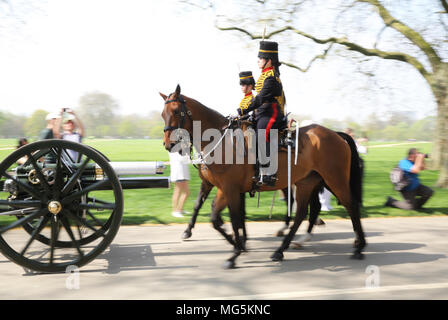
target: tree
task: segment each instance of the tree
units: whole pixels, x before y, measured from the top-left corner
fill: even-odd
[[[410,135],[412,135],[412,138],[419,140],[429,141],[433,140],[435,128],[436,118],[433,116],[429,116],[431,117],[426,117],[422,119],[415,121],[409,129]]]
[[[287,61],[282,64],[304,72],[308,71],[313,63],[319,59],[325,59],[333,47],[344,48],[350,52],[360,61],[369,61],[372,57],[404,63],[415,70],[426,82],[432,93],[437,106],[437,115],[435,141],[433,153],[435,167],[440,168],[440,174],[437,184],[442,187],[448,188],[448,65],[446,52],[448,28],[446,20],[448,16],[448,5],[446,0],[434,0],[431,6],[424,4],[421,9],[432,10],[431,14],[436,17],[429,27],[426,21],[415,27],[411,27],[393,15],[391,10],[378,0],[367,0],[341,1],[337,14],[331,16],[324,16],[311,27],[312,32],[307,32],[296,26],[305,17],[304,12],[317,3],[313,9],[318,13],[325,2],[313,1],[289,1],[285,0],[269,1],[258,0],[250,2],[246,0],[236,1],[238,15],[232,14],[232,18],[216,11],[217,1],[199,1],[215,9],[217,20],[217,28],[223,31],[236,31],[253,39],[262,39],[263,35],[253,30],[261,30],[260,25],[269,24],[270,30],[275,29],[264,35],[264,39],[269,39],[283,36],[288,38],[288,42],[296,43],[305,39],[326,47],[319,54],[314,56],[305,67]],[[347,35],[348,31],[355,31],[354,38],[360,39],[359,33],[365,33],[368,28],[362,26],[362,21],[379,20],[383,25],[378,29],[376,39],[372,46],[364,45],[365,41],[350,41]],[[386,32],[392,32],[393,43],[398,49],[387,50],[379,48],[380,41]],[[350,15],[342,33],[328,27],[330,17],[337,23],[346,15]],[[396,1],[387,4],[395,10],[408,10],[408,2]]]
[[[165,125],[164,124],[163,118],[161,116],[160,112],[158,112],[154,111],[150,113],[148,122],[149,126],[148,134],[151,139],[158,139],[163,137],[163,129]]]
[[[116,136],[116,130],[113,129],[116,127],[109,125],[99,125],[99,126],[94,129],[96,129],[96,133],[98,137],[113,137],[115,134]]]
[[[325,119],[322,119],[321,124],[322,125],[333,130],[338,131],[343,131],[344,129],[344,124],[340,121],[332,119],[327,118],[323,118]]]
[[[369,139],[374,140],[378,139],[383,138],[381,135],[382,130],[386,127],[387,124],[385,120],[380,119],[378,115],[374,112],[375,113],[370,114],[367,118],[363,125],[363,130]]]
[[[149,134],[151,127],[150,120],[147,118],[137,118],[135,125],[137,129],[136,137],[141,138],[146,138],[150,135]]]
[[[34,111],[32,115],[26,120],[25,125],[25,132],[26,136],[31,137],[38,137],[41,131],[46,127],[47,123],[45,119],[48,113],[48,112],[44,110],[39,109],[35,111]]]
[[[133,117],[128,116],[128,117],[123,118],[120,122],[117,129],[118,129],[118,133],[120,137],[125,137],[123,138],[132,137],[137,137],[138,135],[138,129],[136,126],[136,122],[133,118]]]
[[[389,112],[389,120],[388,118],[389,125],[393,125],[393,126],[397,125],[402,122],[407,122],[405,123],[411,124],[415,121],[413,115],[407,112],[399,111],[395,111],[393,110]]]
[[[24,126],[26,121],[26,116],[16,115],[9,113],[0,112],[0,136],[7,138],[14,138],[23,137],[25,134],[24,130]]]
[[[152,139],[159,139],[163,138],[163,131],[164,125],[162,122],[161,124],[157,124],[151,127],[151,128],[149,131],[149,137]]]
[[[87,132],[91,135],[98,136],[102,136],[97,128],[101,128],[102,133],[104,133],[104,126],[110,126],[114,123],[115,113],[119,108],[118,102],[111,96],[109,94],[97,91],[93,91],[82,96],[79,101],[79,106],[76,111],[84,125]]]
[[[46,1],[34,0],[0,0],[0,37],[10,37],[12,34],[21,36],[24,32],[24,28],[29,20],[33,19],[37,16],[43,16],[44,10],[43,10],[46,5]]]
[[[3,128],[3,124],[7,121],[6,116],[3,112],[0,112],[0,128]]]

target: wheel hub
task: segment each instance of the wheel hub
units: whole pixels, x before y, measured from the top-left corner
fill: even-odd
[[[61,211],[62,207],[62,206],[59,201],[54,200],[49,202],[48,207],[49,212],[55,215],[56,215]]]

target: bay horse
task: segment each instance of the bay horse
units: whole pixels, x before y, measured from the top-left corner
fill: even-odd
[[[202,170],[206,170],[204,165],[199,165],[198,171],[201,179],[201,183],[200,190],[194,205],[192,216],[186,228],[181,237],[184,240],[189,239],[192,235],[192,230],[194,227],[200,210],[207,199],[211,191],[215,186],[211,184],[201,172]],[[217,223],[222,226],[224,223],[220,215],[221,211],[227,206],[224,199],[219,199],[222,195],[221,193],[214,198],[212,205],[212,209],[211,220]],[[281,236],[283,235],[282,231],[288,229],[291,218],[286,213],[285,218],[285,223],[283,227],[277,232],[277,236]],[[281,190],[286,198],[287,196],[287,188]],[[293,195],[291,193],[291,211],[292,209],[293,199]],[[246,231],[243,230],[244,235],[247,237]],[[222,203],[222,205],[217,206],[216,203]],[[286,206],[288,205],[286,201]]]
[[[192,216],[186,228],[181,237],[184,240],[191,238],[192,234],[192,230],[194,227],[200,210],[207,199],[211,191],[215,186],[211,184],[201,173],[203,169],[203,165],[200,165],[198,169],[201,182],[200,190],[194,205]],[[314,225],[321,225],[325,224],[322,219],[317,220],[321,207],[319,199],[319,189],[317,189],[311,197],[310,204],[310,210],[309,225],[307,231],[307,236],[303,237],[299,242],[303,242],[309,240]],[[212,204],[212,209],[211,220],[222,226],[224,222],[220,216],[220,210],[225,209],[221,206],[217,207],[215,204],[216,202],[220,203],[226,200],[220,200],[215,197]],[[284,231],[290,227],[291,218],[288,214],[287,210],[284,219],[284,225],[274,234],[279,237],[284,235]],[[281,190],[286,200],[287,197],[288,187]],[[293,193],[291,189],[291,212],[292,210],[294,198]],[[247,234],[245,230],[243,230],[243,234],[247,239]],[[288,206],[288,202],[285,200],[286,206]]]
[[[358,259],[364,259],[362,251],[366,245],[365,237],[360,218],[361,183],[359,165],[359,157],[353,139],[344,139],[335,132],[320,125],[311,125],[299,129],[299,162],[291,167],[291,181],[296,187],[296,213],[293,225],[280,246],[270,258],[274,261],[281,261],[284,257],[283,252],[289,248],[290,243],[306,215],[311,195],[323,182],[328,186],[346,209],[350,216],[355,234],[355,250],[351,258]],[[244,249],[243,239],[239,231],[244,228],[244,221],[241,208],[244,208],[244,193],[251,191],[253,187],[254,165],[245,161],[243,164],[235,164],[215,163],[207,164],[208,180],[216,187],[228,206],[235,242],[219,227],[214,226],[234,247],[234,251],[231,257],[224,263],[224,268],[234,268],[236,259]],[[162,114],[165,123],[163,143],[166,150],[170,151],[180,141],[173,141],[170,134],[177,129],[182,129],[193,135],[193,121],[200,121],[201,127],[201,136],[207,129],[216,129],[222,132],[228,123],[228,119],[216,111],[205,106],[193,99],[181,94],[179,84],[174,92],[168,96],[160,93],[165,103]],[[259,191],[272,191],[286,188],[288,184],[287,150],[279,149],[277,179],[275,186],[261,186]],[[208,145],[207,141],[193,141],[194,146],[198,151],[202,150]],[[223,144],[231,143],[226,139],[219,142]],[[226,152],[222,152],[223,159]]]

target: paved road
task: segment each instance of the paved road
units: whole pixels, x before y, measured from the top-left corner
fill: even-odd
[[[81,269],[79,276],[63,274],[26,275],[21,268],[0,256],[0,299],[260,299],[448,299],[448,280],[447,265],[448,243],[448,217],[427,218],[378,218],[364,219],[363,224],[367,234],[366,260],[356,261],[349,259],[352,250],[353,234],[350,220],[328,220],[325,227],[316,227],[314,238],[301,249],[287,250],[283,262],[272,262],[268,257],[281,242],[272,234],[281,226],[280,222],[248,223],[249,240],[248,245],[250,251],[237,259],[238,269],[224,270],[220,267],[230,255],[230,247],[209,224],[198,224],[190,241],[181,241],[180,237],[185,225],[122,227],[110,248],[93,262]],[[366,288],[366,281],[371,284],[377,288]],[[302,233],[307,223],[298,230]]]

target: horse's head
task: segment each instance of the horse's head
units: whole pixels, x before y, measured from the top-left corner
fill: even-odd
[[[165,122],[163,144],[166,150],[170,151],[177,143],[190,138],[193,126],[191,115],[191,112],[187,109],[186,102],[180,92],[181,90],[179,85],[177,85],[175,92],[167,96],[161,93],[160,94],[165,101],[165,105],[162,113],[162,117]],[[174,134],[172,134],[174,130]]]

